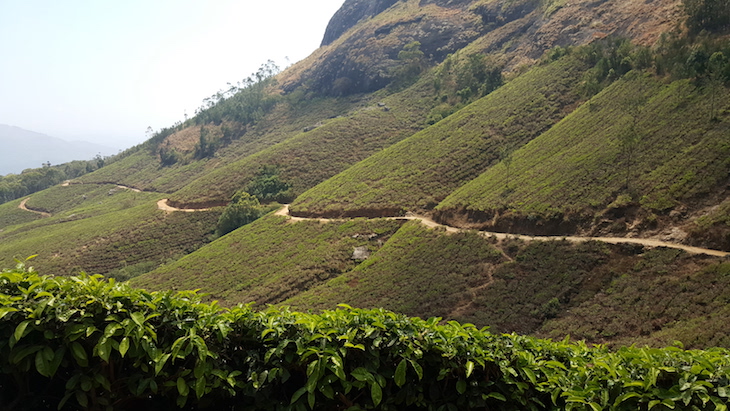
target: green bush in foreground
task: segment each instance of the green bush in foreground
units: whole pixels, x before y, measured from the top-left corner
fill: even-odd
[[[41,276],[20,266],[0,273],[0,403],[4,409],[164,409],[309,410],[375,409],[390,410],[496,410],[627,410],[668,409],[727,410],[730,358],[727,350],[685,351],[678,348],[654,349],[630,347],[611,352],[604,348],[511,335],[494,335],[469,325],[407,317],[383,310],[342,309],[314,315],[273,308],[258,313],[243,305],[226,311],[213,304],[202,304],[195,292],[148,292],[96,276],[61,278]]]

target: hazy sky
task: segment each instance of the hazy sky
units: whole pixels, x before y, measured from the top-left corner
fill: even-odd
[[[249,75],[270,58],[282,67],[304,58],[319,46],[329,19],[345,0],[12,0],[0,0],[0,124],[7,124],[69,140],[86,140],[122,149],[144,140],[147,125],[156,130],[183,119],[184,112],[191,116],[204,99],[230,83],[236,83]]]

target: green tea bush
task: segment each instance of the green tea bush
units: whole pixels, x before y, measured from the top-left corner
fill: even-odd
[[[312,315],[272,307],[259,313],[244,305],[226,311],[213,304],[203,304],[196,292],[148,292],[96,276],[58,277],[41,276],[21,264],[0,274],[0,403],[4,409],[142,409],[329,410],[414,410],[418,409],[439,410],[628,410],[671,409],[727,410],[730,360],[727,350],[685,351],[679,348],[655,349],[629,347],[612,352],[604,348],[511,335],[494,335],[468,324],[411,318],[383,310],[340,309]]]

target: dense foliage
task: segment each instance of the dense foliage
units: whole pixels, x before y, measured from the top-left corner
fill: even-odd
[[[265,209],[261,205],[258,199],[246,192],[241,190],[235,193],[232,197],[230,202],[225,209],[220,217],[217,225],[216,234],[220,236],[224,235],[257,219],[265,213]]]
[[[730,28],[730,4],[725,0],[684,0],[683,2],[687,16],[687,26],[695,33],[705,30],[719,32]]]
[[[176,407],[253,410],[412,409],[455,410],[471,409],[530,410],[564,409],[597,410],[677,409],[725,410],[730,390],[730,357],[726,350],[686,351],[679,348],[655,349],[630,347],[611,352],[604,347],[549,341],[514,335],[494,335],[469,325],[407,317],[382,310],[341,309],[312,315],[272,308],[259,313],[244,305],[225,311],[213,304],[201,304],[195,292],[150,292],[84,275],[70,278],[43,277],[19,265],[0,274],[0,382],[4,409],[107,409],[141,407],[168,409]]]
[[[287,202],[291,200],[291,192],[287,191],[291,188],[291,185],[283,180],[277,167],[273,166],[263,166],[252,181],[247,186],[245,191],[254,196],[262,203],[269,203],[274,201]]]

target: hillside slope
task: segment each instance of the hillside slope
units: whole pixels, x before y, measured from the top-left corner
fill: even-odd
[[[168,264],[152,272],[133,279],[132,282],[138,286],[154,289],[180,289],[201,288],[213,298],[227,305],[252,302],[262,305],[277,303],[350,270],[356,266],[356,261],[351,258],[356,247],[366,247],[370,252],[374,252],[381,247],[402,223],[388,220],[360,220],[323,224],[313,221],[288,224],[285,217],[270,215],[225,236],[174,263]]]
[[[636,245],[591,242],[574,244],[567,241],[528,242],[515,238],[499,240],[472,232],[451,233],[424,227],[420,223],[378,219],[333,220],[326,223],[315,221],[289,221],[284,217],[269,215],[218,240],[177,261],[131,280],[134,285],[159,290],[199,287],[213,299],[230,306],[238,303],[283,304],[302,310],[334,309],[339,303],[362,307],[382,307],[411,315],[432,316],[489,326],[496,332],[517,332],[561,339],[569,334],[589,342],[619,345],[639,341],[643,344],[663,346],[680,340],[688,347],[728,346],[721,307],[726,298],[730,298],[729,264],[720,259],[669,249],[648,250]],[[370,256],[360,262],[351,259],[355,248],[362,246],[369,250]]]
[[[131,149],[132,153],[120,160],[78,180],[82,182],[93,183],[113,182],[149,191],[172,193],[180,189],[192,181],[231,163],[255,154],[301,133],[303,129],[346,114],[350,111],[362,106],[362,98],[320,98],[303,101],[294,98],[288,99],[279,99],[278,104],[253,124],[243,124],[238,121],[228,119],[220,124],[210,123],[198,126],[196,118],[158,132],[156,136],[139,146]],[[197,158],[194,153],[199,146],[202,132],[210,139],[221,140],[227,134],[230,141],[218,149],[213,156]],[[171,164],[164,164],[160,154],[164,150],[174,150],[183,158]],[[228,200],[229,195],[222,200]]]
[[[193,213],[178,213],[168,214],[157,209],[156,201],[160,199],[160,194],[139,192],[108,185],[85,184],[81,185],[57,186],[35,194],[26,200],[26,205],[30,209],[52,214],[44,217],[36,213],[18,209],[20,200],[0,205],[0,257],[0,265],[14,266],[14,259],[24,259],[31,255],[38,255],[33,261],[34,266],[62,275],[76,274],[82,271],[116,276],[120,279],[146,272],[169,259],[176,259],[209,242],[221,210]]]
[[[610,86],[550,130],[515,152],[511,162],[509,181],[506,166],[492,167],[482,175],[457,190],[436,207],[440,220],[481,228],[520,233],[564,233],[583,231],[593,234],[656,234],[691,218],[690,214],[706,205],[727,199],[728,173],[730,166],[730,144],[726,138],[730,131],[727,112],[723,110],[715,122],[709,120],[710,100],[705,92],[687,86],[685,79],[666,85],[651,77],[634,73]],[[621,138],[632,131],[640,136],[629,157]],[[728,107],[730,94],[725,91],[717,100],[718,107]]]
[[[190,205],[200,203],[226,202],[235,191],[244,187],[255,175],[260,168],[267,165],[276,167],[284,180],[291,184],[294,193],[298,194],[306,190],[390,145],[420,130],[433,103],[429,98],[432,88],[427,82],[421,82],[405,90],[379,100],[369,99],[364,107],[355,109],[345,116],[322,120],[315,129],[307,131],[301,131],[293,137],[269,148],[226,165],[194,181],[171,196],[173,204]]]
[[[550,127],[573,109],[579,97],[576,88],[585,66],[574,58],[567,59],[534,69],[434,125],[393,146],[376,154],[302,195],[292,205],[292,214],[297,215],[358,216],[395,215],[406,210],[430,209],[463,183],[477,176],[499,160],[500,150],[522,146]]]

